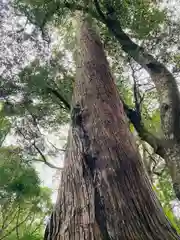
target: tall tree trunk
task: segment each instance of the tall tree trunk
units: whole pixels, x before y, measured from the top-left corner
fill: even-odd
[[[90,25],[87,20],[81,20],[79,26],[79,32],[77,36],[79,49],[77,57],[77,74],[74,89],[71,127],[69,131],[68,146],[65,159],[65,165],[60,185],[59,193],[56,205],[45,234],[45,239],[56,240],[93,240],[110,239],[133,240],[137,239],[148,240],[180,239],[180,238],[167,220],[146,176],[134,139],[129,130],[125,117],[122,103],[121,103],[99,38]]]
[[[109,30],[118,41],[122,47],[123,50],[145,69],[149,74],[151,78],[155,85],[159,98],[160,108],[161,122],[161,126],[164,133],[164,139],[159,139],[155,136],[146,130],[141,122],[134,121],[133,116],[133,112],[126,111],[128,114],[137,131],[138,131],[141,138],[146,141],[154,148],[155,152],[165,159],[167,165],[171,176],[175,193],[178,199],[180,200],[180,96],[177,84],[175,79],[171,73],[166,67],[166,66],[158,61],[143,48],[144,47],[139,46],[129,38],[129,36],[124,32],[118,19],[116,15],[115,9],[107,4],[107,11],[109,14],[104,14],[101,9],[98,0],[94,0],[97,11],[102,22],[105,23]]]

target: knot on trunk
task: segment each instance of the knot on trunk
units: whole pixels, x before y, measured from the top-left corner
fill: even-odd
[[[165,113],[169,108],[169,105],[167,103],[163,103],[162,105],[162,109],[164,110]]]

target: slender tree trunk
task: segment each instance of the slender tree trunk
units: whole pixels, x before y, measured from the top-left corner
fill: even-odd
[[[77,74],[74,89],[71,127],[69,131],[68,145],[68,149],[66,153],[65,166],[61,181],[57,202],[49,224],[45,234],[45,239],[56,240],[106,240],[110,239],[131,240],[163,240],[180,239],[180,238],[167,220],[146,176],[134,139],[129,130],[125,117],[122,103],[121,103],[99,38],[90,25],[87,20],[81,20],[77,37],[78,41],[79,50],[77,58]]]

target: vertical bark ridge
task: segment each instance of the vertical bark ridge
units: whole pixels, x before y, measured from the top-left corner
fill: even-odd
[[[99,38],[88,22],[81,19],[79,27],[80,31],[77,37],[78,45],[80,47],[77,58],[77,74],[74,89],[73,104],[71,117],[72,119],[68,142],[68,148],[65,160],[65,166],[61,181],[56,207],[52,215],[57,217],[55,219],[51,218],[50,225],[52,228],[46,239],[59,240],[108,240],[112,239],[117,240],[162,240],[166,239],[171,240],[180,238],[167,220],[146,176],[134,139],[128,128],[124,114],[123,106],[120,100]]]

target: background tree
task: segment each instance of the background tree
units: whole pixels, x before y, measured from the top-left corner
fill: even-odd
[[[40,184],[40,180],[36,172],[32,166],[25,161],[23,159],[21,151],[19,148],[11,146],[11,148],[6,147],[0,147],[0,176],[1,174],[0,183],[0,224],[1,222],[0,231],[0,239],[9,239],[7,240],[15,239],[19,240],[32,239],[42,239],[44,228],[43,230],[43,225],[45,216],[49,214],[49,210],[51,209],[51,199],[50,197],[51,193],[50,189],[41,187]]]

